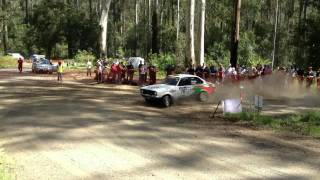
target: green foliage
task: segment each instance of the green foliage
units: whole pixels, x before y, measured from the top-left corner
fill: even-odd
[[[75,62],[80,63],[85,63],[89,60],[93,62],[96,58],[92,53],[85,50],[81,51],[79,50],[76,55],[74,59],[75,59]]]
[[[15,67],[17,66],[17,60],[14,59],[10,56],[1,56],[0,59],[0,68],[4,68]]]
[[[150,59],[149,59],[151,64],[155,65],[159,70],[164,71],[167,65],[176,65],[176,58],[174,54],[152,54],[151,56],[150,54]]]
[[[9,167],[8,160],[2,150],[0,148],[0,180],[9,180],[13,179],[13,175],[12,173],[14,172],[11,172],[11,168]]]
[[[233,122],[241,121],[245,121],[253,123],[254,125],[263,126],[271,128],[275,130],[280,130],[294,132],[299,134],[311,136],[316,137],[320,137],[320,112],[308,112],[310,113],[303,114],[291,115],[280,117],[274,117],[261,115],[257,113],[247,113],[233,114],[229,114],[225,117]]]
[[[39,6],[35,8],[34,15],[32,21],[33,26],[30,29],[35,37],[35,43],[40,47],[44,48],[47,56],[49,59],[51,56],[52,50],[55,45],[59,42],[63,40],[63,27],[65,23],[66,19],[66,12],[65,8],[64,3],[56,1],[43,1]]]
[[[0,17],[8,26],[8,52],[21,52],[26,58],[33,53],[44,54],[59,58],[73,58],[79,50],[91,51],[94,55],[99,56],[99,43],[101,28],[99,24],[100,15],[98,3],[93,3],[90,12],[89,1],[48,1],[40,0],[29,2],[29,18],[25,18],[25,1],[9,0],[5,11],[0,11]],[[280,5],[278,29],[275,56],[275,66],[297,64],[303,66],[320,66],[320,55],[319,51],[320,45],[320,4],[317,0],[301,5],[294,0],[288,1],[279,1]],[[154,30],[148,16],[148,3],[143,3],[139,1],[112,1],[109,14],[107,46],[109,57],[116,57],[120,58],[134,56],[139,56],[147,58],[151,51],[152,34]],[[272,58],[275,5],[274,1],[263,1],[254,0],[242,2],[241,15],[239,51],[239,65],[269,64]],[[230,59],[230,36],[232,27],[233,1],[227,0],[219,0],[217,1],[206,1],[205,50],[207,63],[222,64],[228,67]],[[159,15],[157,25],[159,51],[163,54],[175,54],[177,65],[182,67],[185,61],[186,35],[186,23],[188,11],[187,1],[181,1],[180,14],[180,25],[179,40],[176,36],[176,28],[177,6],[176,2],[160,1],[159,6]],[[198,6],[200,1],[196,1],[195,21],[199,23],[200,6]],[[140,2],[138,12],[138,23],[136,26],[135,7],[136,2]],[[199,28],[196,22],[195,27],[195,39],[198,40]],[[299,10],[307,9],[306,16]],[[195,52],[199,51],[197,41]]]

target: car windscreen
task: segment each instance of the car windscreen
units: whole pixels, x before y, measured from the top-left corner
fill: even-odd
[[[179,80],[179,78],[177,77],[168,77],[164,80],[163,84],[171,85],[176,86]]]
[[[39,63],[42,64],[50,64],[49,60],[40,60]]]

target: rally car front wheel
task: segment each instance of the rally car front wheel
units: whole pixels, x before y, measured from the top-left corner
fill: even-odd
[[[170,107],[170,106],[172,102],[172,100],[170,96],[168,95],[167,95],[162,98],[162,102],[165,107]]]

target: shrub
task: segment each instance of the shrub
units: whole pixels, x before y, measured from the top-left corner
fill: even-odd
[[[0,68],[4,68],[15,67],[17,64],[17,60],[16,60],[10,56],[3,56],[1,57],[0,58]]]
[[[79,50],[76,55],[75,58],[75,62],[80,63],[85,63],[89,60],[94,61],[96,58],[92,53],[85,50],[81,51],[82,50]]]
[[[176,58],[174,54],[152,54],[150,57],[150,63],[157,67],[159,70],[164,71],[166,67],[166,66],[171,65],[176,65]]]
[[[233,122],[243,121],[247,121],[259,126],[262,126],[271,128],[275,130],[283,130],[297,133],[298,134],[307,135],[315,137],[320,137],[320,112],[309,112],[311,113],[293,115],[289,115],[280,117],[274,117],[261,115],[257,113],[247,113],[231,114],[227,114],[226,117],[229,120]]]

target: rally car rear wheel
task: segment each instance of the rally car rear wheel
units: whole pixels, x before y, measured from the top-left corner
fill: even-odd
[[[209,96],[207,92],[201,92],[199,95],[199,100],[202,102],[207,102],[209,98]]]
[[[167,95],[162,98],[162,102],[165,107],[170,107],[170,106],[172,102],[171,97],[168,95]]]

